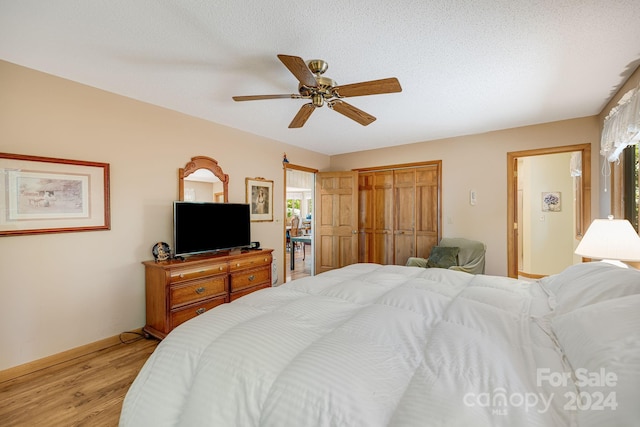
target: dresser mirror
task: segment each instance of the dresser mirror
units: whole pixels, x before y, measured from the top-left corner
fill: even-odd
[[[228,202],[228,186],[229,176],[225,174],[215,159],[204,156],[195,156],[182,168],[178,170],[179,190],[178,200],[183,201],[216,202]]]

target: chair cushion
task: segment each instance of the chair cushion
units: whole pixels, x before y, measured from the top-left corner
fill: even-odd
[[[458,247],[454,247],[434,246],[431,251],[430,255],[427,261],[427,267],[432,268],[447,268],[458,265],[458,255],[459,249]]]

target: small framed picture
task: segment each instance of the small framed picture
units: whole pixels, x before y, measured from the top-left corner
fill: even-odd
[[[542,212],[561,212],[561,192],[542,192]]]
[[[246,203],[250,204],[250,217],[252,222],[264,222],[273,221],[273,181],[258,177],[256,178],[246,178]]]

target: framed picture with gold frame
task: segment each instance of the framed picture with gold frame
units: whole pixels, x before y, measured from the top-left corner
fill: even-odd
[[[109,164],[94,162],[4,153],[0,153],[0,219],[0,236],[82,231],[105,230],[110,229],[109,169]]]
[[[250,205],[250,218],[252,222],[266,222],[273,221],[273,182],[260,177],[245,179],[246,187],[246,203]]]

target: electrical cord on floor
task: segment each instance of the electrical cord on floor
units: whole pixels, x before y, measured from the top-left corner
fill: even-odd
[[[120,342],[124,344],[130,344],[146,338],[146,335],[143,333],[135,331],[124,331],[126,332],[122,332],[119,336]],[[135,335],[135,337],[133,338],[127,339],[123,338],[127,335]]]

